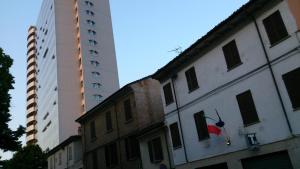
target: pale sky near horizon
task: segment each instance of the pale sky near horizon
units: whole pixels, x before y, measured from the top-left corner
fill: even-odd
[[[169,52],[180,46],[184,50],[198,39],[204,35],[216,25],[223,20],[249,0],[163,0],[110,0],[115,44],[117,59],[120,85],[123,86],[130,82],[151,74],[178,55],[174,52]],[[0,47],[14,59],[14,64],[10,70],[15,78],[14,90],[10,92],[12,95],[11,108],[12,120],[9,125],[14,129],[19,125],[25,126],[26,98],[26,60],[27,30],[29,26],[36,23],[38,14],[42,0],[0,0],[0,20],[1,24],[0,31]],[[10,158],[10,154],[4,154],[0,152],[0,156],[4,158]],[[25,142],[25,136],[21,139]]]

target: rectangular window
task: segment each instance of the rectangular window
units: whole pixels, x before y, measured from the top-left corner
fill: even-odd
[[[125,120],[128,121],[132,119],[132,113],[130,99],[126,99],[128,100],[125,100],[123,104],[125,113]]]
[[[196,75],[195,70],[195,68],[193,67],[189,69],[185,72],[185,74],[188,86],[189,92],[191,92],[197,89],[198,88],[199,88]]]
[[[95,121],[92,121],[90,124],[90,134],[91,140],[97,139],[96,138],[96,134]]]
[[[225,58],[227,66],[227,67],[229,70],[232,69],[237,66],[241,64],[241,61],[237,46],[235,40],[233,40],[227,44],[222,48]]]
[[[298,68],[294,70],[285,74],[282,76],[286,87],[289,95],[290,101],[291,99],[292,107],[295,109],[299,109],[300,107],[300,68]]]
[[[93,169],[98,169],[98,160],[97,151],[95,151],[92,153],[92,157]]]
[[[48,48],[47,48],[44,53],[43,58],[46,58],[48,52]]]
[[[59,153],[59,158],[58,162],[59,160],[58,165],[60,165],[62,164],[62,155],[60,151]]]
[[[73,157],[72,146],[69,146],[68,149],[68,159],[69,161],[73,159]]]
[[[195,123],[198,135],[199,141],[204,140],[209,138],[209,136],[206,120],[205,115],[203,111],[197,113],[195,113],[194,116]]]
[[[118,165],[118,160],[117,145],[116,143],[112,143],[112,144],[105,146],[105,152],[106,166],[109,167],[113,167],[117,165]]]
[[[165,104],[168,105],[174,102],[172,90],[171,83],[167,83],[169,84],[164,85],[163,90],[164,92]]]
[[[162,146],[160,137],[156,138],[148,142],[148,147],[149,155],[151,163],[158,163],[162,161],[164,157],[163,156]]]
[[[288,33],[285,26],[280,13],[279,11],[276,11],[268,17],[263,20],[263,23],[269,39],[271,45],[272,45],[280,41],[288,36]]]
[[[170,125],[170,131],[172,140],[173,148],[178,148],[182,146],[181,142],[180,135],[178,127],[178,123],[177,122]]]
[[[111,112],[109,111],[107,112],[106,113],[106,127],[107,131],[111,131],[113,129],[112,126],[112,121]]]
[[[136,137],[132,136],[133,137],[129,137],[125,139],[125,144],[126,150],[127,160],[132,160],[139,157],[139,143]]]
[[[247,91],[242,93],[236,96],[240,111],[242,116],[243,122],[245,126],[248,126],[255,123],[259,122],[258,114],[257,113],[253,99],[252,95],[250,90]]]

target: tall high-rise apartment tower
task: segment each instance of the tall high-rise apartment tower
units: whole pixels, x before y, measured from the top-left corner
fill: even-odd
[[[29,28],[28,34],[27,73],[27,144],[38,143],[44,150],[51,149],[72,135],[78,134],[78,129],[79,125],[75,123],[75,119],[96,105],[117,90],[119,86],[117,67],[114,44],[109,2],[109,0],[44,0],[40,12],[36,25]]]

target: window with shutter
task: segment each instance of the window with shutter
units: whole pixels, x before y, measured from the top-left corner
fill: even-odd
[[[106,113],[106,127],[107,131],[111,131],[113,128],[112,127],[112,123],[111,112],[109,111],[107,112]]]
[[[225,58],[227,66],[228,69],[232,69],[237,66],[241,64],[242,63],[240,57],[235,40],[233,40],[227,44],[222,48]]]
[[[180,148],[182,145],[180,137],[180,135],[178,127],[178,123],[177,122],[170,125],[170,131],[172,140],[173,148]]]
[[[164,92],[165,104],[168,105],[174,102],[172,90],[171,85],[170,83],[166,83],[168,84],[164,85],[163,90]]]
[[[242,93],[236,96],[238,103],[240,111],[242,116],[243,122],[245,126],[248,126],[255,123],[259,122],[258,114],[257,113],[253,99],[252,95],[250,90],[247,91]]]
[[[289,97],[292,104],[292,107],[295,109],[299,109],[300,107],[300,68],[296,68],[298,69],[292,70],[293,71],[287,73],[282,76],[287,90],[288,92]]]
[[[196,74],[195,69],[193,66],[192,68],[188,69],[185,73],[188,87],[189,91],[190,92],[191,92],[199,88],[199,87]]]
[[[148,148],[150,160],[153,163],[158,163],[162,161],[164,157],[163,158],[163,153],[161,141],[160,137],[159,137],[157,138],[156,138],[148,142]]]
[[[198,135],[199,141],[204,140],[209,138],[209,136],[206,120],[205,115],[203,111],[197,113],[195,113],[194,116],[195,123]]]
[[[266,31],[271,45],[273,45],[278,42],[287,37],[288,37],[288,33],[283,21],[281,15],[279,11],[277,11],[275,12],[265,19],[263,21],[264,26]]]
[[[125,120],[128,121],[132,119],[132,112],[131,108],[130,99],[128,99],[124,101],[124,106],[125,116]]]

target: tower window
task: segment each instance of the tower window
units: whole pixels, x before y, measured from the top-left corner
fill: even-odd
[[[89,44],[94,46],[98,44],[98,42],[94,40],[89,40]]]
[[[89,29],[88,32],[90,35],[96,35],[96,31]]]
[[[95,77],[99,77],[100,75],[100,73],[98,72],[92,72],[92,75]]]
[[[95,24],[95,22],[91,20],[87,20],[87,24],[91,25],[92,26],[96,25]]]
[[[90,16],[94,16],[94,12],[89,10],[86,10],[86,14]]]
[[[94,4],[93,3],[89,1],[85,1],[85,5],[89,6],[90,7],[94,6]]]

